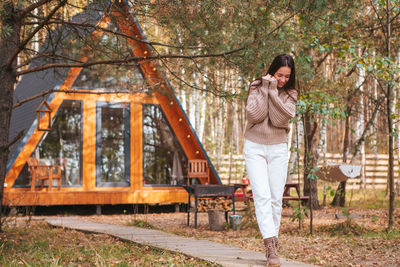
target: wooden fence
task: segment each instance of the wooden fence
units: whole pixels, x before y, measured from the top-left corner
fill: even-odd
[[[212,154],[211,159],[220,177],[223,184],[228,184],[239,183],[243,177],[248,176],[245,169],[244,156],[242,155],[231,155],[221,155],[219,162],[216,156]],[[365,180],[365,186],[373,188],[385,188],[387,183],[388,173],[388,160],[389,156],[386,154],[366,154],[366,165],[364,166]],[[326,163],[340,163],[342,158],[341,154],[326,153]],[[361,176],[356,178],[348,180],[348,186],[350,187],[357,188],[361,186],[362,181]],[[299,177],[302,180],[302,168],[303,162],[301,157],[300,160],[300,173],[295,173],[292,177],[293,181],[297,181]],[[398,179],[399,171],[397,155],[395,155],[394,170],[395,179]],[[354,163],[360,165],[360,161]]]

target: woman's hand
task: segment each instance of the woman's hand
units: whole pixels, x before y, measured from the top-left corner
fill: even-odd
[[[274,77],[269,74],[266,74],[268,75],[262,77],[262,81],[263,85],[264,85],[268,87],[270,86],[271,89],[278,87],[277,86],[278,81],[277,81],[275,77]]]

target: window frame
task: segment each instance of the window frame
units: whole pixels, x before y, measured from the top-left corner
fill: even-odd
[[[131,109],[130,102],[112,102],[96,101],[96,112],[95,153],[95,187],[131,187],[131,176],[130,178],[131,166],[130,162],[131,156],[131,125],[130,121],[131,113]],[[102,175],[101,156],[101,147],[102,111],[101,113],[103,107],[120,108],[124,109],[124,176],[124,182],[101,182]]]

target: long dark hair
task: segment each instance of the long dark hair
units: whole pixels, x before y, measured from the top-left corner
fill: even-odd
[[[291,70],[290,78],[283,88],[286,90],[291,89],[295,89],[295,64],[293,59],[290,55],[286,54],[282,54],[275,57],[270,66],[266,74],[270,74],[272,76],[277,72],[279,68],[285,66],[290,68]]]
[[[280,67],[284,67],[285,66],[290,68],[291,70],[290,77],[288,81],[283,88],[286,93],[291,89],[295,89],[297,91],[295,84],[296,83],[295,72],[295,64],[293,59],[290,55],[286,54],[282,54],[275,57],[270,66],[266,74],[265,75],[269,74],[272,76],[278,71]],[[262,82],[262,78],[260,77],[256,79],[255,80],[255,81],[260,80],[258,81]],[[247,104],[247,99],[248,97],[247,95],[246,102]],[[249,95],[250,91],[248,91]]]
[[[285,66],[290,68],[291,70],[290,78],[283,88],[286,90],[293,89],[295,89],[295,64],[293,59],[290,55],[286,54],[282,54],[275,57],[270,66],[266,74],[264,75],[270,74],[272,77],[279,69],[280,68]],[[260,78],[254,79],[261,81],[262,77],[258,77]]]

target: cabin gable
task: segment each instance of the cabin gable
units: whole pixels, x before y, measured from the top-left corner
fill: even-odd
[[[211,183],[220,184],[219,178],[169,83],[160,71],[160,67],[156,62],[143,60],[129,67],[98,66],[91,69],[73,68],[66,70],[45,71],[24,75],[15,92],[15,103],[43,92],[55,91],[45,97],[36,98],[17,107],[13,112],[10,134],[10,141],[22,131],[26,133],[11,149],[7,171],[4,201],[6,205],[118,204],[139,203],[163,203],[186,202],[188,193],[181,187],[186,183],[185,176],[188,159],[207,159],[211,167]],[[135,38],[126,40],[126,51],[137,57],[152,56],[152,49],[148,44],[136,18],[129,11],[122,1],[114,6],[109,13],[104,12],[97,23],[103,27],[110,27]],[[62,185],[59,191],[48,191],[48,187],[32,192],[26,163],[29,157],[40,158],[43,163],[60,164],[63,170]],[[52,127],[50,131],[38,131],[35,111],[44,98],[48,102],[51,110]],[[107,41],[104,31],[97,29],[90,33],[92,37]],[[80,61],[88,61],[87,47],[79,55]],[[96,70],[101,79],[96,79]],[[110,74],[105,72],[111,68]]]

